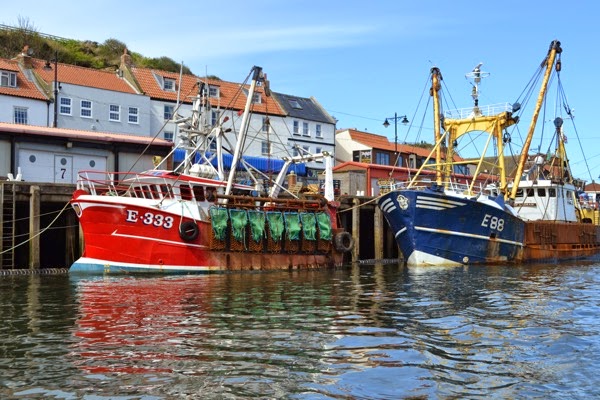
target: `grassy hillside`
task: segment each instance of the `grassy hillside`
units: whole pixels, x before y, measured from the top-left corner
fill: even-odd
[[[119,65],[121,56],[126,48],[131,56],[134,64],[139,67],[152,68],[174,72],[180,72],[180,64],[168,57],[149,58],[133,51],[125,43],[113,38],[109,38],[102,43],[63,38],[39,33],[28,20],[19,18],[19,27],[0,25],[0,57],[10,59],[22,52],[24,46],[28,45],[33,57],[41,59],[51,60],[57,55],[59,62],[97,69],[116,69]],[[191,70],[184,65],[183,74],[193,74]]]

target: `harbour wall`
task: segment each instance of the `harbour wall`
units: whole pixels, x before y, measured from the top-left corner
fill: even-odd
[[[0,216],[0,271],[19,270],[63,269],[68,267],[81,255],[83,248],[83,237],[75,211],[68,205],[76,186],[71,184],[36,183],[15,181],[5,181],[0,184],[0,202],[2,209]],[[393,260],[400,257],[394,238],[373,198],[364,196],[342,196],[337,199],[341,204],[338,215],[339,222],[353,236],[355,243],[353,250],[346,255],[346,262],[367,262],[377,260]]]

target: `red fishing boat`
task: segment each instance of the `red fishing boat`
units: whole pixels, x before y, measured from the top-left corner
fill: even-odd
[[[223,126],[229,119],[221,112],[215,124],[209,124],[215,113],[210,104],[207,84],[199,83],[191,117],[179,120],[180,137],[174,151],[185,151],[185,158],[177,168],[170,170],[159,168],[139,173],[84,171],[79,172],[78,187],[71,200],[83,232],[85,245],[83,255],[70,268],[70,272],[109,273],[154,272],[163,273],[196,273],[226,271],[333,267],[342,265],[344,253],[352,249],[354,239],[339,226],[336,217],[339,204],[333,197],[332,155],[326,152],[315,154],[301,154],[283,159],[280,173],[266,184],[268,176],[255,176],[259,172],[245,162],[243,157],[255,90],[260,86],[266,96],[270,92],[261,67],[253,67],[250,85],[239,85],[247,99],[234,145]],[[324,192],[296,194],[283,186],[291,166],[317,159],[324,160]],[[235,150],[227,154],[225,143]],[[240,176],[252,184],[240,184]]]

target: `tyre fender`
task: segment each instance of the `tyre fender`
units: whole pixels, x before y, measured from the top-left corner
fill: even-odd
[[[334,237],[334,247],[337,251],[342,252],[347,252],[351,251],[354,247],[354,239],[349,232],[339,232]]]
[[[181,223],[179,227],[179,234],[182,240],[189,242],[195,240],[199,234],[199,230],[197,224],[193,221],[186,221]]]

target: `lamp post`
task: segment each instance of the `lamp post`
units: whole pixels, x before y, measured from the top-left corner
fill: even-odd
[[[54,69],[54,78],[53,93],[54,97],[53,102],[54,102],[53,111],[53,127],[57,127],[58,100],[58,94],[59,90],[58,81],[58,69],[57,65],[58,59],[58,53],[59,52],[55,51],[54,58],[51,60],[47,60],[43,68],[48,71]],[[51,62],[53,63],[54,67],[52,67]]]
[[[388,119],[393,119],[394,123],[395,138],[394,143],[395,141],[395,153],[396,159],[394,165],[396,164],[398,159],[397,140],[397,129],[398,119],[401,119],[401,123],[405,125],[410,122],[409,121],[406,115],[398,116],[396,112],[393,117],[386,118],[383,124],[385,128],[389,127],[390,123],[389,124]]]

